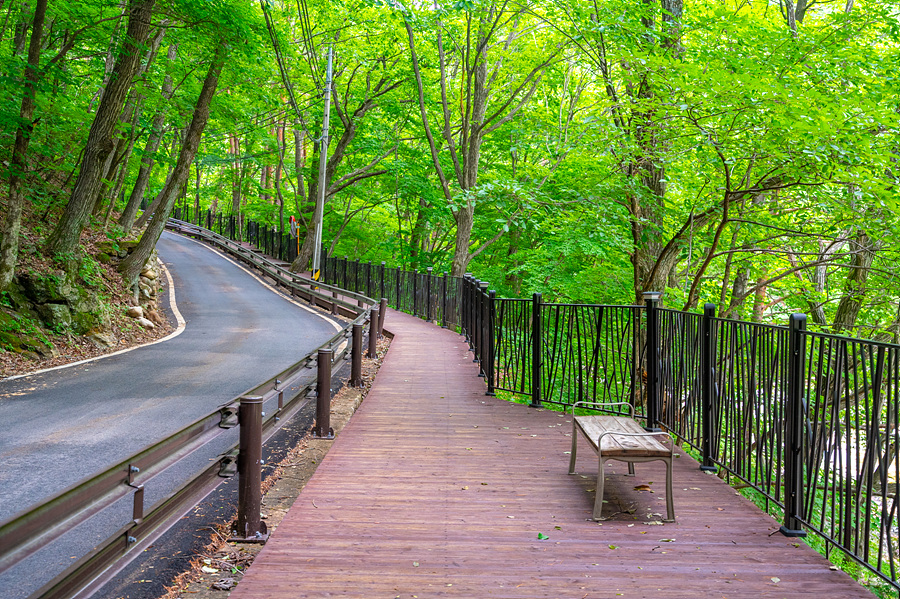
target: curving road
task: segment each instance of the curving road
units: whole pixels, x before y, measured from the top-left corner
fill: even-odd
[[[339,327],[331,320],[272,291],[240,267],[197,242],[166,232],[158,243],[159,254],[172,275],[178,307],[187,325],[181,334],[166,341],[77,366],[0,382],[0,511],[0,521],[121,460],[173,432],[280,371],[334,335]],[[3,597],[13,581],[35,565],[24,563],[0,577]]]

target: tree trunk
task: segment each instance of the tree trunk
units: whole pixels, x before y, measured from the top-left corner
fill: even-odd
[[[753,309],[751,318],[752,322],[760,323],[763,322],[766,307],[767,297],[767,287],[765,283],[767,276],[765,269],[758,277],[755,289]]]
[[[285,232],[284,215],[284,200],[281,188],[281,183],[283,171],[285,151],[285,123],[279,122],[276,128],[276,139],[278,147],[278,162],[275,169],[274,176],[274,185],[276,200],[279,210],[279,233],[283,236]]]
[[[154,163],[154,156],[158,150],[161,141],[163,137],[166,114],[165,110],[159,110],[153,119],[148,140],[143,153],[140,168],[130,196],[125,208],[118,221],[126,236],[130,233],[149,181]],[[166,75],[162,89],[162,97],[167,101],[173,97],[173,85],[171,76]],[[173,44],[168,47],[167,58],[170,63],[174,62],[177,54],[177,45]]]
[[[194,216],[199,227],[201,224],[199,219],[200,209],[201,167],[198,161],[195,165],[196,176],[195,187]]]
[[[167,186],[172,177],[173,171],[173,167],[170,166],[163,188],[156,196],[151,204],[141,215],[135,222],[133,228],[142,229],[154,214],[164,199],[163,192]],[[183,136],[179,131],[175,131],[173,135],[171,152],[170,156],[174,155],[180,139],[183,144]]]
[[[241,212],[241,196],[242,178],[240,156],[240,141],[235,135],[229,136],[229,152],[232,157],[231,177],[232,179],[232,214],[235,219],[236,227],[235,236],[240,239],[242,229],[240,216]]]
[[[20,56],[24,51],[27,38],[28,29],[33,19],[33,15],[30,11],[30,2],[24,1],[20,3],[20,10],[19,19],[15,27],[13,42],[13,56]]]
[[[748,266],[741,266],[737,272],[733,284],[729,304],[725,310],[721,313],[721,318],[741,318],[740,309],[747,295],[747,285],[749,280],[750,270]]]
[[[866,286],[868,275],[876,254],[876,246],[864,230],[859,230],[849,245],[853,253],[842,296],[837,308],[833,325],[833,332],[838,333],[849,330],[854,327],[862,305],[863,300],[868,290]]]
[[[120,263],[119,268],[126,283],[131,284],[135,283],[144,265],[149,258],[164,228],[167,216],[171,210],[180,190],[186,184],[190,171],[190,167],[196,155],[204,129],[209,117],[210,104],[215,92],[221,71],[226,59],[226,46],[224,42],[220,42],[208,71],[195,107],[193,117],[185,135],[181,150],[171,176],[162,193],[163,200],[157,210],[152,221],[142,236],[138,245],[132,253]]]
[[[38,71],[42,36],[47,4],[47,0],[37,0],[32,21],[32,31],[28,51],[27,63],[25,68],[23,92],[19,118],[10,164],[8,205],[7,214],[0,230],[0,291],[5,290],[13,279],[18,258],[19,240],[25,198],[20,184],[27,171],[27,152],[34,123],[33,116],[35,106],[36,84],[39,78]]]
[[[510,231],[508,241],[507,262],[509,266],[504,277],[504,284],[511,290],[513,297],[518,297],[521,295],[522,283],[522,277],[519,269],[522,267],[522,262],[517,256],[522,244],[522,230],[517,226],[513,226]]]
[[[299,127],[293,130],[295,151],[294,154],[294,163],[295,173],[297,180],[294,197],[295,207],[299,218],[303,221],[303,206],[306,202],[304,174],[306,155],[306,150],[304,142],[305,134]]]
[[[69,201],[55,229],[48,240],[47,246],[51,254],[63,255],[72,253],[79,243],[81,234],[87,223],[100,180],[102,166],[113,147],[112,137],[129,88],[140,63],[141,54],[140,49],[147,39],[150,26],[150,18],[155,0],[131,0],[129,7],[129,23],[123,50],[116,62],[111,80],[104,93],[90,130],[81,169]]]
[[[420,196],[416,213],[416,219],[411,232],[409,245],[410,259],[410,268],[417,271],[420,266],[419,260],[420,258],[420,253],[423,247],[423,238],[425,233],[426,217],[425,210],[428,204]]]
[[[108,228],[109,223],[113,209],[120,194],[124,196],[123,188],[125,178],[128,172],[131,157],[136,140],[136,134],[137,122],[140,111],[139,109],[134,112],[127,148],[121,161],[115,185],[112,191],[108,208],[104,221],[104,229]]]

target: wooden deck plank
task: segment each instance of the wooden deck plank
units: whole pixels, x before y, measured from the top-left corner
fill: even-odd
[[[665,509],[665,468],[662,463],[636,464],[638,478],[626,477],[627,464],[610,462],[603,522],[591,522],[597,463],[591,452],[579,453],[575,476],[566,475],[573,427],[569,416],[486,397],[484,384],[461,337],[403,314],[389,312],[387,323],[395,335],[391,350],[369,394],[235,591],[232,599],[323,597],[498,597],[674,597],[815,597],[819,599],[873,596],[807,546],[777,534],[778,524],[720,480],[699,470],[696,462],[684,456],[675,460],[674,489],[677,523],[659,524]]]

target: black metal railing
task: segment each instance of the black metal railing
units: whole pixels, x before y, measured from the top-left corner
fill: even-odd
[[[179,221],[192,224],[216,233],[230,240],[249,243],[276,260],[290,263],[297,257],[299,248],[296,238],[289,233],[282,233],[274,226],[237,215],[225,214],[221,212],[214,213],[209,209],[197,211],[190,206],[177,206],[173,209],[172,217]]]
[[[899,589],[898,501],[897,484],[900,472],[900,346],[806,331],[804,315],[793,314],[785,327],[715,318],[715,306],[707,303],[702,314],[659,308],[659,293],[646,293],[644,306],[616,306],[546,303],[538,293],[530,299],[496,297],[488,284],[469,275],[455,277],[426,271],[410,271],[330,257],[325,259],[324,281],[348,290],[385,298],[390,306],[462,332],[491,394],[499,391],[528,397],[531,405],[573,405],[576,401],[628,402],[647,428],[665,429],[696,454],[703,469],[715,472],[738,487],[753,489],[760,506],[783,520],[782,532],[793,537],[814,533],[827,554],[837,548],[876,576]]]

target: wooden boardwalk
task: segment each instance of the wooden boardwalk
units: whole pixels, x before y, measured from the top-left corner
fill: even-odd
[[[700,472],[696,462],[684,455],[674,461],[676,523],[660,524],[664,508],[664,466],[660,463],[636,464],[636,478],[625,477],[626,465],[612,461],[606,488],[605,522],[590,521],[597,463],[587,446],[579,445],[577,475],[567,476],[571,428],[570,417],[552,411],[534,409],[485,396],[485,387],[462,337],[392,310],[386,325],[397,336],[371,391],[231,597],[235,599],[321,597],[404,598],[457,597],[478,599],[488,597],[530,598],[699,597],[853,598],[873,596],[811,549],[778,533],[778,524],[715,477]]]

